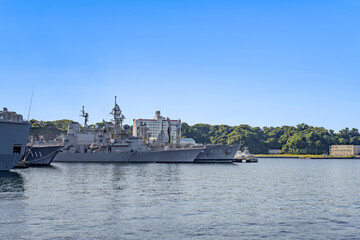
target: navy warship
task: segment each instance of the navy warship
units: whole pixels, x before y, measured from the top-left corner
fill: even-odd
[[[170,146],[172,150],[186,148],[197,148],[200,146],[204,148],[195,159],[193,163],[232,163],[235,155],[241,144],[229,145],[205,145],[205,147],[201,144],[196,144],[194,140],[190,141],[182,141],[184,140],[181,136],[181,120],[171,120],[160,115],[160,111],[159,110],[155,112],[155,117],[152,119],[133,119],[133,135],[141,137],[152,146],[153,149],[160,145],[160,148],[164,146]]]
[[[206,145],[206,146],[205,150],[200,153],[196,158],[193,163],[232,163],[234,159],[236,153],[239,149],[240,148],[240,144],[237,144],[233,145]]]
[[[0,111],[0,171],[7,171],[13,168],[19,161],[23,156],[25,152],[28,135],[30,130],[31,124],[28,122],[23,121],[22,115],[16,113],[8,111],[7,108],[3,108],[3,111]]]
[[[147,163],[192,163],[204,148],[190,149],[171,149],[167,146],[157,147],[155,148],[146,143],[143,138],[133,137],[128,137],[122,125],[125,118],[115,98],[115,105],[110,114],[113,115],[112,125],[104,122],[101,128],[96,129],[92,128],[90,129],[87,124],[89,116],[83,108],[80,116],[84,117],[84,127],[82,130],[80,124],[76,123],[69,124],[67,134],[64,138],[64,146],[61,152],[58,153],[53,162],[100,162]]]
[[[56,145],[31,145],[33,146],[29,146],[24,157],[24,159],[25,163],[29,166],[47,166],[51,164],[51,163],[58,153],[62,146]]]

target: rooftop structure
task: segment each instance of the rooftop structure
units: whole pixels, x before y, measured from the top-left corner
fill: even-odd
[[[9,110],[5,107],[4,106],[3,111],[0,111],[0,121],[11,122],[23,122],[23,116],[20,114],[16,114],[16,112],[7,111]]]

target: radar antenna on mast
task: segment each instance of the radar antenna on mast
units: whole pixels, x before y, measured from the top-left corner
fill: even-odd
[[[119,106],[117,103],[116,98],[117,100],[117,96],[115,96],[115,105],[110,114],[114,116],[114,119],[112,121],[114,122],[115,126],[115,133],[119,134],[123,128],[123,126],[122,125],[125,118],[125,116],[123,115]]]
[[[87,124],[89,119],[89,114],[86,112],[85,111],[84,106],[82,106],[81,115],[80,116],[85,118],[84,121],[84,128],[87,128]]]
[[[138,127],[140,131],[140,134],[138,135],[142,136],[143,140],[143,144],[144,143],[148,140],[149,135],[148,137],[148,132],[149,128],[145,127],[147,126],[147,124],[142,122],[142,119]]]

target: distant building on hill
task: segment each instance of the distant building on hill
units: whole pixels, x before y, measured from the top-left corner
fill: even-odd
[[[282,152],[282,150],[280,149],[269,149],[268,152],[268,154],[281,154]]]
[[[333,156],[348,156],[359,155],[360,151],[360,145],[331,145],[330,148],[330,155]]]
[[[0,121],[17,122],[22,122],[23,120],[23,116],[20,114],[16,114],[16,112],[8,111],[9,110],[5,107],[4,107],[2,112],[0,109]]]

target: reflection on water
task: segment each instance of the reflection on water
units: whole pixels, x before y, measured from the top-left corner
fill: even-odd
[[[319,161],[292,159],[261,159],[258,164],[215,165],[211,164],[106,164],[84,163],[55,163],[49,168],[35,168],[23,169],[0,176],[0,227],[0,239],[238,239],[356,239],[360,234],[360,184],[360,161],[325,160]]]
[[[34,165],[29,168],[33,169],[37,169],[35,168],[42,169],[56,170],[60,170],[62,169],[58,167],[53,165]]]
[[[0,239],[21,239],[28,233],[26,225],[24,223],[26,222],[25,209],[25,202],[26,198],[24,193],[25,189],[24,184],[24,179],[22,175],[16,172],[0,172],[0,224],[1,228],[0,235]]]
[[[0,179],[3,178],[14,178],[21,177],[21,175],[19,173],[10,171],[0,171]]]
[[[21,196],[23,196],[24,188],[24,182],[23,178],[19,173],[15,172],[7,171],[9,172],[0,172],[0,199],[15,199]]]

